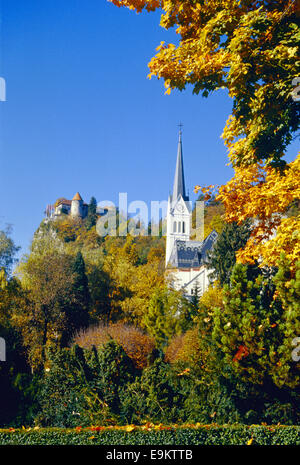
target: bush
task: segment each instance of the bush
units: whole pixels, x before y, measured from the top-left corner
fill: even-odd
[[[134,422],[140,424],[144,421],[161,422],[174,422],[179,420],[178,411],[179,407],[182,403],[182,393],[179,385],[180,381],[177,376],[177,372],[167,363],[160,358],[157,358],[152,365],[144,370],[141,377],[136,379],[134,383],[128,385],[126,391],[122,392],[121,402],[122,408],[121,415],[126,423]]]
[[[238,425],[233,426],[203,425],[190,425],[179,427],[161,426],[146,426],[138,428],[131,425],[117,430],[96,428],[76,429],[57,429],[0,430],[0,445],[7,445],[120,445],[187,445],[191,446],[206,445],[300,445],[300,427],[266,426],[254,425],[250,426]]]
[[[115,324],[104,325],[100,325],[96,327],[91,327],[86,330],[83,330],[75,337],[74,342],[84,349],[89,349],[93,346],[100,348],[110,340],[112,339],[122,346],[127,355],[133,360],[136,368],[141,369],[147,366],[147,360],[149,355],[153,350],[155,346],[154,340],[138,328],[120,322]]]
[[[120,393],[128,383],[134,381],[135,369],[133,363],[121,347],[111,340],[98,351],[94,348],[90,350],[84,350],[76,346],[71,349],[63,349],[59,351],[50,351],[48,365],[42,383],[39,399],[42,410],[36,419],[37,423],[46,426],[71,427],[80,425],[117,423],[120,409]]]

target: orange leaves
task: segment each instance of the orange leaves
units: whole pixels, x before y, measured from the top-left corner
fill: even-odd
[[[195,185],[194,191],[196,194],[199,193],[200,190],[204,195],[203,197],[204,201],[210,200],[215,194],[218,188],[217,186],[213,185],[202,187],[198,185],[196,187]]]
[[[249,355],[249,351],[247,347],[244,345],[240,345],[237,352],[234,357],[233,360],[235,362],[236,362]]]
[[[106,326],[100,325],[97,327],[93,327],[81,332],[76,336],[75,341],[80,347],[90,348],[94,345],[98,348],[107,342],[112,338],[123,347],[124,350],[133,361],[136,367],[140,369],[145,367],[147,364],[147,358],[154,348],[154,341],[147,335],[140,330],[132,326],[126,325],[120,321],[119,323]]]

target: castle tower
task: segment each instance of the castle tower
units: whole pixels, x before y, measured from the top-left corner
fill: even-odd
[[[82,218],[84,216],[83,213],[83,200],[78,192],[77,192],[73,198],[71,202],[71,216],[74,217],[78,217]]]
[[[188,196],[186,195],[184,173],[182,149],[182,132],[180,128],[178,145],[176,166],[173,189],[173,194],[169,196],[168,202],[167,219],[166,248],[166,266],[168,265],[171,254],[176,240],[187,241],[190,239],[190,226],[191,210]]]

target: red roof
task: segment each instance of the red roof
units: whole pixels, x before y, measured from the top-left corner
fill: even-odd
[[[79,193],[77,192],[73,198],[72,200],[77,200],[82,201],[83,200]]]
[[[70,206],[71,204],[71,200],[69,200],[62,198],[63,199],[59,199],[57,202],[56,206],[58,206],[62,204],[62,205],[66,205]]]

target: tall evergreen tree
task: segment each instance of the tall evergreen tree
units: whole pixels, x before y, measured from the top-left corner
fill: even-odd
[[[211,276],[219,281],[222,287],[225,284],[229,284],[232,270],[236,262],[236,253],[240,248],[244,247],[250,235],[250,223],[246,222],[242,225],[232,222],[234,223],[226,223],[223,230],[219,236],[213,249],[207,255],[208,257],[207,262],[208,266],[214,270]]]
[[[90,204],[89,202],[88,209],[88,214],[86,220],[86,225],[87,229],[91,229],[92,227],[96,225],[97,219],[97,201],[95,197],[91,197]]]
[[[78,252],[73,265],[72,270],[74,274],[74,278],[73,289],[74,289],[75,301],[68,306],[66,310],[68,325],[67,329],[62,341],[63,346],[67,343],[72,335],[81,328],[87,327],[89,323],[89,315],[90,297],[88,281],[85,271],[85,263],[81,252]]]
[[[271,390],[275,384],[279,388],[287,387],[294,388],[299,385],[300,375],[299,367],[293,360],[291,355],[293,338],[299,328],[298,313],[291,308],[290,311],[286,311],[283,307],[274,283],[274,278],[269,273],[265,274],[264,270],[257,272],[257,277],[253,280],[253,269],[245,265],[236,264],[233,269],[230,280],[230,286],[225,284],[223,294],[224,308],[215,308],[213,314],[213,325],[212,338],[215,345],[220,351],[220,357],[225,375],[229,367],[244,381],[266,386],[271,384]]]
[[[155,339],[156,345],[158,348],[162,348],[175,334],[179,334],[188,328],[190,323],[192,311],[193,310],[190,303],[177,291],[168,289],[167,287],[157,287],[154,291],[149,301],[148,311],[142,316],[141,326],[145,328],[149,335]]]

